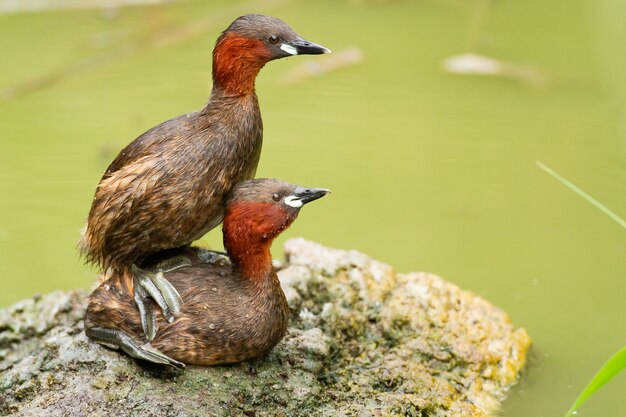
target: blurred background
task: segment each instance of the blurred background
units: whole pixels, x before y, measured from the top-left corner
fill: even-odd
[[[626,342],[626,230],[538,167],[539,160],[625,218],[626,205],[626,2],[618,0],[573,0],[566,2],[503,0],[342,1],[336,0],[192,1],[124,0],[0,0],[0,307],[54,289],[91,288],[98,273],[81,262],[75,246],[98,181],[110,161],[131,140],[159,122],[204,106],[211,88],[211,51],[216,37],[235,17],[252,11],[281,17],[304,37],[334,50],[330,56],[292,58],[268,64],[256,82],[265,124],[264,149],[257,175],[333,189],[332,196],[306,209],[275,246],[276,258],[285,239],[301,235],[329,246],[363,251],[404,271],[430,271],[476,293],[509,312],[515,324],[526,327],[534,341],[528,369],[504,406],[502,416],[560,416],[602,363]],[[587,403],[578,415],[617,417],[626,415],[626,375],[620,375]],[[201,243],[221,248],[221,230],[215,229]]]

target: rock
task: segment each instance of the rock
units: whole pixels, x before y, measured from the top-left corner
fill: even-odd
[[[357,252],[331,249],[302,239],[293,239],[285,244],[287,261],[278,273],[292,309],[291,324],[287,336],[266,358],[230,366],[192,367],[180,372],[140,362],[91,342],[82,331],[86,293],[81,291],[57,292],[20,302],[0,312],[0,415],[25,416],[308,416],[488,416],[494,413],[524,366],[531,340],[525,330],[514,326],[506,314],[486,301],[431,274],[423,273],[397,274],[391,267]]]

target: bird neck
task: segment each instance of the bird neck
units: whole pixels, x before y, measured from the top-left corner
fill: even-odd
[[[214,91],[230,96],[243,96],[254,94],[256,77],[261,69],[271,58],[271,54],[262,41],[247,38],[234,33],[223,36],[219,39],[213,52],[213,85]]]
[[[265,281],[273,273],[272,258],[270,248],[275,237],[287,226],[284,213],[271,203],[263,203],[243,201],[229,205],[224,216],[223,230],[224,234],[224,246],[234,266],[246,277],[255,282]]]
[[[260,283],[272,277],[274,272],[270,250],[272,242],[277,235],[289,226],[292,221],[283,210],[270,203],[246,202],[239,202],[229,206],[226,211],[223,224],[224,245],[234,266],[240,271],[243,276],[255,282]]]
[[[232,246],[228,253],[236,269],[246,278],[255,283],[259,284],[263,283],[269,279],[274,271],[270,249],[270,244],[265,245],[257,245],[249,246],[248,249],[243,249],[245,246]]]

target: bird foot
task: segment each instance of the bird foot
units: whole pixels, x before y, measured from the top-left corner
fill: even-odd
[[[182,255],[177,255],[179,256],[174,256],[164,260],[158,263],[153,269],[157,271],[166,272],[173,271],[180,268],[192,266],[191,260],[187,257]]]
[[[183,303],[181,296],[173,285],[164,277],[164,273],[188,266],[192,265],[190,260],[183,256],[172,257],[157,264],[154,268],[148,269],[142,269],[133,265],[134,293],[134,299],[137,305],[140,315],[142,326],[146,336],[147,340],[152,341],[156,335],[157,329],[156,317],[151,303],[149,298],[152,298],[160,307],[164,316],[170,323],[175,320],[175,316],[179,314]]]
[[[177,368],[185,368],[185,364],[171,358],[147,344],[141,345],[137,344],[128,334],[120,330],[106,328],[94,327],[85,329],[86,335],[93,340],[105,346],[115,349],[121,349],[131,357],[159,364],[167,365]]]
[[[223,266],[231,263],[231,260],[226,252],[209,250],[210,249],[200,249],[198,252],[198,256],[202,262],[211,264],[213,265],[218,264],[221,266]]]

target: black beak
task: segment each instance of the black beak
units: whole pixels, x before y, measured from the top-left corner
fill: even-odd
[[[308,54],[313,55],[330,53],[331,50],[321,45],[305,40],[301,38],[297,38],[291,42],[284,44],[293,47],[288,50],[285,48],[280,48],[293,55],[301,55]]]
[[[317,188],[313,188],[297,187],[294,193],[294,200],[300,201],[303,205],[320,198],[331,192],[327,189]]]

